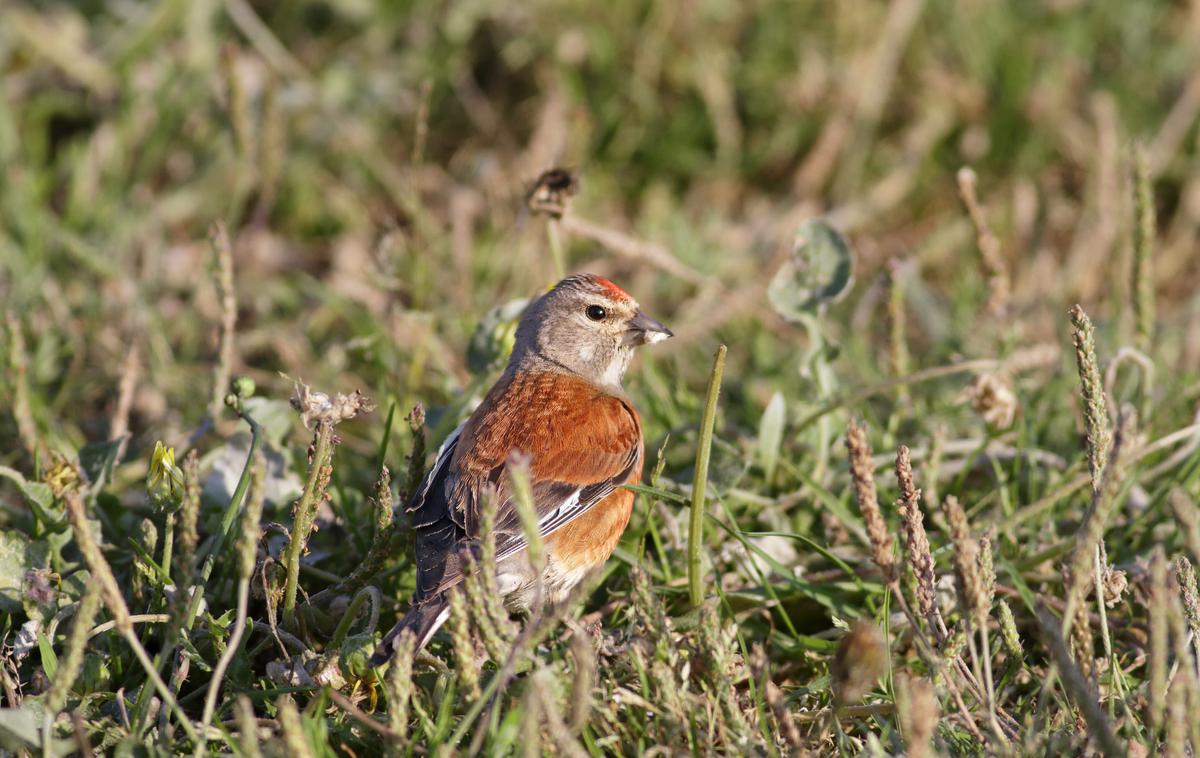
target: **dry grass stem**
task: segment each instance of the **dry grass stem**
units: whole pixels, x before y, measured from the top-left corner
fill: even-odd
[[[11,310],[5,313],[8,334],[9,350],[8,360],[12,386],[12,413],[16,421],[19,438],[27,454],[31,457],[36,457],[42,450],[42,445],[30,404],[30,391],[28,383],[28,358],[22,324]]]
[[[1047,607],[1041,605],[1037,611],[1037,619],[1051,656],[1060,673],[1066,692],[1079,709],[1087,725],[1089,734],[1106,754],[1116,756],[1126,755],[1125,746],[1117,738],[1091,687],[1070,656],[1063,634],[1056,619]]]
[[[95,583],[90,583],[77,604],[70,633],[64,646],[64,654],[59,660],[57,673],[46,696],[45,708],[48,718],[62,710],[67,701],[68,695],[81,671],[91,628],[102,602],[101,587]]]
[[[964,166],[958,171],[957,178],[960,198],[968,212],[976,233],[977,243],[989,287],[988,309],[995,316],[1002,316],[1007,310],[1010,298],[1011,284],[999,239],[992,233],[985,210],[980,203],[977,194],[977,177],[973,169]]]
[[[130,346],[123,362],[118,385],[118,397],[110,421],[109,439],[114,440],[123,440],[129,430],[129,421],[141,369],[140,356],[141,350],[138,342],[134,341]],[[118,455],[118,460],[123,456]]]
[[[237,304],[234,286],[234,274],[232,246],[224,224],[217,222],[209,230],[209,240],[215,255],[216,267],[215,282],[220,310],[220,325],[218,358],[214,366],[212,394],[209,407],[209,415],[215,422],[224,406],[236,358],[235,333],[237,318]]]
[[[966,513],[956,497],[947,495],[944,505],[944,513],[950,529],[950,536],[954,550],[953,554],[959,611],[963,618],[967,620],[972,629],[978,629],[981,623],[982,616],[986,614],[987,604],[980,572],[978,543],[971,535]]]
[[[907,320],[905,305],[905,267],[899,260],[893,259],[888,262],[889,359],[894,377],[903,377],[910,373],[910,358],[908,349]],[[908,389],[904,384],[897,388],[899,401],[903,404],[908,396]]]
[[[1071,623],[1070,611],[1077,611],[1082,604],[1089,582],[1094,574],[1095,556],[1112,513],[1117,504],[1117,496],[1121,488],[1127,467],[1135,452],[1136,416],[1130,408],[1122,413],[1119,427],[1110,447],[1106,462],[1102,469],[1102,477],[1092,496],[1091,504],[1077,532],[1069,565],[1066,599],[1069,614],[1064,620],[1064,633],[1068,634]],[[1097,599],[1103,604],[1102,596]]]
[[[756,644],[751,652],[751,666],[764,699],[769,707],[777,725],[779,733],[791,751],[795,752],[802,751],[805,743],[781,691],[771,678],[767,657],[761,645]]]
[[[1166,709],[1166,697],[1169,650],[1169,607],[1172,600],[1168,584],[1167,563],[1160,547],[1155,550],[1150,564],[1149,613],[1149,630],[1147,720],[1152,739],[1161,732]]]

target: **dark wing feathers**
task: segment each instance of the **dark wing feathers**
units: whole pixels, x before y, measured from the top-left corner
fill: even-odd
[[[486,488],[497,487],[499,500],[495,531],[498,561],[519,551],[527,544],[504,474],[511,452],[520,451],[529,456],[533,495],[541,534],[548,535],[570,523],[625,483],[640,466],[642,453],[640,422],[629,403],[582,380],[558,374],[544,373],[502,377],[470,419],[446,440],[421,489],[414,496],[408,508],[416,540],[418,576],[414,600],[419,602],[446,589],[461,580],[460,548],[478,539],[479,507]]]

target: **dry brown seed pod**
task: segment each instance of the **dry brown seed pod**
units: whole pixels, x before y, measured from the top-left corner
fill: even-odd
[[[579,175],[570,169],[556,167],[543,172],[526,195],[527,206],[533,213],[543,213],[555,219],[561,218],[567,211],[571,198],[579,191]]]
[[[842,639],[830,665],[831,686],[836,704],[845,705],[860,701],[876,684],[886,671],[889,653],[887,643],[880,628],[868,619],[860,618]]]

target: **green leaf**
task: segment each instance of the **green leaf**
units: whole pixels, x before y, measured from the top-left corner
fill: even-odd
[[[26,572],[38,568],[44,568],[47,562],[48,552],[45,543],[31,541],[24,533],[11,529],[0,531],[0,609],[13,614],[23,609],[22,599]]]
[[[786,412],[786,405],[783,396],[780,392],[776,392],[769,401],[759,423],[757,443],[757,454],[760,462],[763,467],[766,480],[768,484],[772,481],[777,464],[783,436]]]
[[[820,312],[825,305],[835,302],[848,292],[853,281],[853,256],[849,241],[825,220],[815,219],[803,223],[796,235],[792,257],[783,264],[771,280],[767,293],[769,302],[778,314],[789,321],[798,322],[804,314]]]
[[[55,679],[58,668],[58,660],[51,643],[43,632],[39,632],[37,640],[42,663],[42,667],[46,674],[51,680]]]
[[[292,431],[297,417],[295,412],[287,401],[258,396],[244,400],[245,411],[262,427],[265,439],[275,448],[285,448],[284,441]]]
[[[52,491],[46,483],[27,481],[20,472],[5,466],[0,466],[0,477],[8,478],[21,490],[26,502],[39,520],[54,530],[65,528],[66,523],[64,513],[55,503],[55,499]]]
[[[90,443],[83,446],[78,452],[80,466],[90,483],[104,482],[108,480],[117,455],[120,449],[120,440]]]

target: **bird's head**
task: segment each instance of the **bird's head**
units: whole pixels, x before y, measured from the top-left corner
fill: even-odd
[[[618,387],[636,346],[664,341],[674,335],[666,326],[642,312],[637,302],[626,292],[605,278],[591,274],[579,274],[565,278],[527,308],[518,328],[513,357],[514,364],[526,360],[542,360],[601,385]]]

